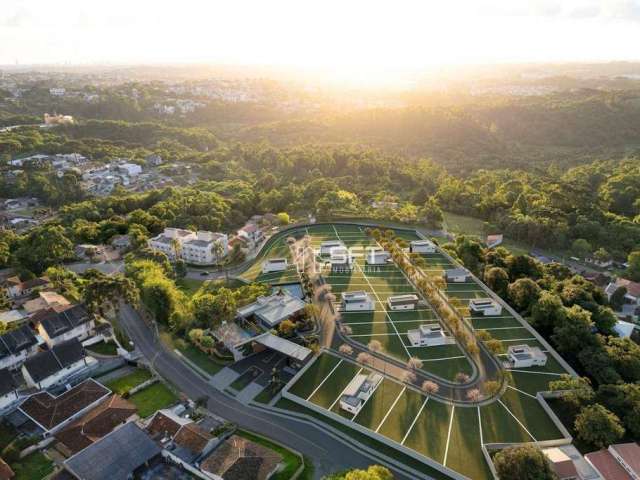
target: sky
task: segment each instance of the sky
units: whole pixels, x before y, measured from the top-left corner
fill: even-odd
[[[0,11],[0,64],[82,64],[217,63],[237,65],[268,65],[336,69],[344,72],[372,69],[426,69],[434,66],[501,63],[581,61],[640,60],[640,0],[366,0],[108,0],[2,0]]]

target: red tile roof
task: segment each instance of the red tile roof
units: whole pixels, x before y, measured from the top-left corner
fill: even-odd
[[[136,413],[137,409],[134,405],[116,394],[111,397],[92,410],[79,420],[59,432],[55,435],[56,439],[66,446],[72,453],[76,453],[108,434]]]
[[[5,461],[1,458],[0,459],[0,480],[9,480],[13,478],[14,478],[15,474],[13,471]]]
[[[610,448],[614,450],[633,471],[640,475],[640,446],[634,442],[619,444],[612,445]]]
[[[80,413],[85,409],[111,392],[108,389],[92,379],[88,379],[60,395],[56,397],[47,392],[42,392],[32,395],[20,405],[20,410],[31,418],[48,431],[52,430],[59,426],[69,419]]]
[[[616,282],[616,286],[619,288],[624,286],[627,290],[628,294],[634,297],[640,297],[640,283],[631,281],[623,278],[619,278]]]
[[[152,420],[146,428],[151,436],[167,434],[172,437],[180,430],[181,425],[161,412],[157,412],[154,416]]]
[[[587,459],[606,480],[633,480],[631,477],[611,454],[608,450],[601,450],[599,451],[590,453],[585,455],[585,459]]]

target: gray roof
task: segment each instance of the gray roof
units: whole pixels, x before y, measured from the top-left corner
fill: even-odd
[[[159,446],[139,427],[133,422],[129,422],[78,453],[64,462],[65,467],[81,480],[127,480],[132,473],[147,462],[161,453]]]
[[[270,349],[274,350],[298,361],[303,361],[311,355],[311,350],[286,339],[282,338],[268,332],[264,334],[253,338],[252,340],[265,346]]]
[[[292,296],[286,292],[282,295],[275,294],[268,297],[259,297],[256,302],[238,309],[238,315],[242,317],[247,317],[253,314],[270,326],[274,326],[305,308],[306,303],[300,299]]]
[[[50,350],[40,352],[25,361],[24,366],[33,380],[39,382],[76,363],[85,358],[84,348],[78,339],[75,338],[56,345]]]
[[[8,369],[2,369],[0,372],[0,396],[3,396],[13,391],[18,387],[11,373]]]

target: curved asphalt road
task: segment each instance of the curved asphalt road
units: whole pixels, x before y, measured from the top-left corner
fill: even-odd
[[[363,468],[374,463],[381,463],[353,447],[334,438],[319,428],[293,419],[286,419],[242,404],[218,391],[157,340],[152,329],[148,326],[134,309],[124,304],[120,310],[120,321],[131,339],[140,351],[149,361],[157,372],[190,398],[196,399],[206,395],[209,399],[207,407],[211,412],[239,425],[240,427],[251,430],[273,439],[298,451],[310,458],[315,465],[315,477],[319,478],[330,473],[350,468]],[[397,480],[410,480],[410,476],[394,471]]]

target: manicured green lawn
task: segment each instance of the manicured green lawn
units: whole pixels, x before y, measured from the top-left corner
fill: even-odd
[[[158,382],[144,389],[129,397],[129,400],[136,405],[140,417],[145,418],[156,412],[157,410],[169,407],[177,401],[178,399],[172,391],[162,383]]]
[[[460,407],[456,407],[451,426],[451,433],[447,457],[446,466],[473,479],[488,479],[493,478],[485,460],[480,447],[480,438],[477,408],[473,407],[468,408]]]
[[[103,341],[85,348],[89,351],[102,355],[109,355],[113,356],[117,355],[117,346],[112,342],[105,342]]]
[[[425,407],[408,436],[405,442],[405,446],[413,449],[431,458],[440,463],[443,463],[446,446],[448,430],[452,407],[448,405],[430,398]]]
[[[15,480],[39,480],[46,477],[54,471],[54,463],[41,452],[36,452],[13,464],[11,466],[15,474]]]
[[[178,350],[181,354],[208,374],[213,375],[222,369],[226,364],[223,360],[219,360],[212,357],[203,352],[192,344],[187,341],[186,340],[174,337],[171,333],[163,329],[160,334],[161,339],[169,348]]]
[[[423,404],[425,403],[426,397],[416,392],[407,389],[399,399],[396,404],[393,410],[379,429],[379,433],[399,443],[402,441]]]
[[[145,369],[138,369],[133,372],[120,378],[111,381],[106,384],[107,387],[117,394],[122,395],[134,387],[141,384],[152,377],[151,373]]]
[[[402,386],[397,383],[385,378],[355,418],[354,421],[359,424],[375,431],[382,421],[396,399],[402,390]]]
[[[509,388],[501,398],[502,401],[506,406],[538,441],[557,439],[563,438],[561,434],[545,411],[537,400]]]
[[[523,427],[515,420],[499,402],[494,402],[480,409],[482,423],[483,439],[484,443],[516,443],[529,442],[533,440]]]
[[[268,448],[282,456],[284,465],[284,468],[269,478],[272,480],[287,480],[291,479],[301,466],[303,462],[302,458],[298,455],[291,451],[274,443],[263,437],[255,435],[247,431],[239,430],[237,434],[249,440]],[[310,472],[303,472],[303,479],[305,475],[309,476],[313,468],[310,464]]]
[[[339,368],[331,375],[313,395],[310,399],[313,403],[328,409],[337,399],[346,386],[360,369],[351,363],[343,362]]]
[[[338,363],[340,359],[334,355],[326,354],[322,354],[314,360],[314,362],[297,381],[289,391],[292,393],[306,400],[309,396]]]

